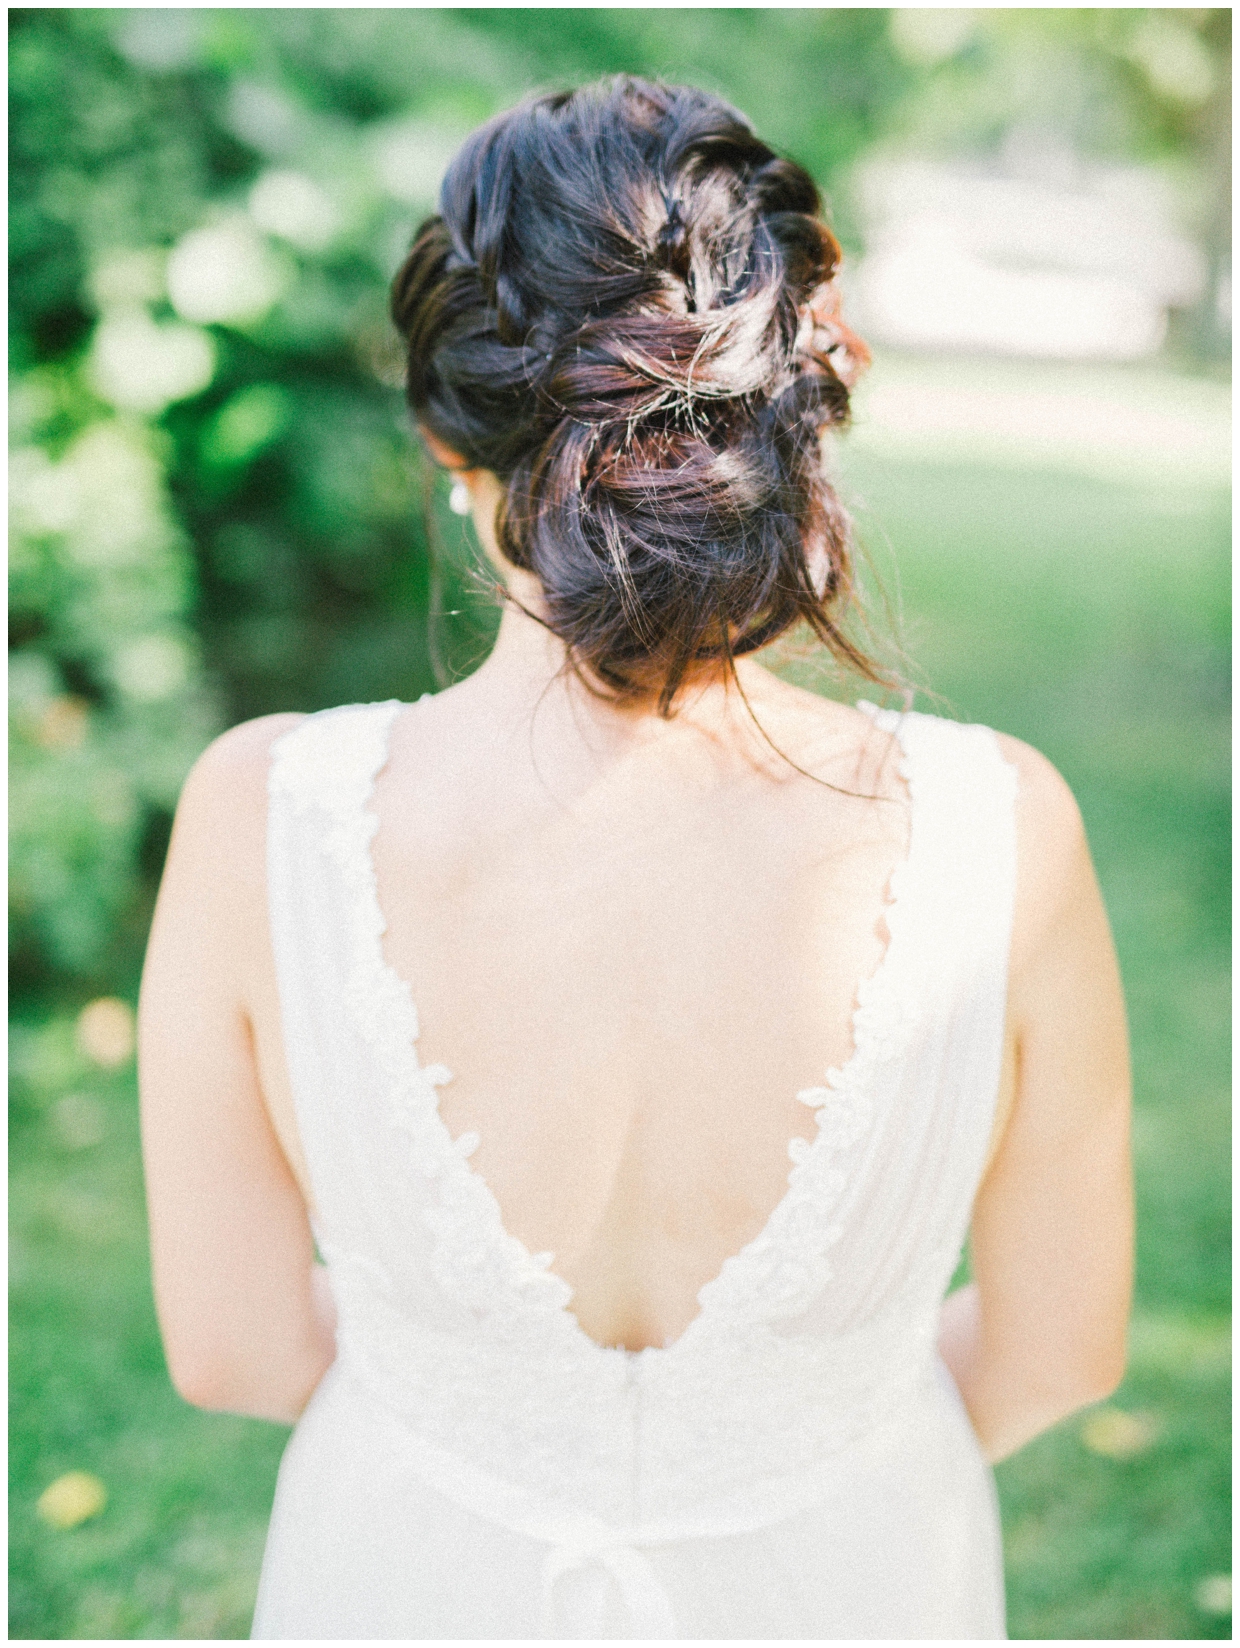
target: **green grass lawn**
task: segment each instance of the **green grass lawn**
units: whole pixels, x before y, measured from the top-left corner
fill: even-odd
[[[891,460],[870,447],[846,458],[848,489],[866,499],[860,522],[882,571],[897,564],[906,646],[924,680],[959,717],[983,720],[1034,743],[1055,761],[1079,795],[1115,928],[1130,1002],[1136,1077],[1140,1236],[1138,1298],[1129,1375],[1111,1404],[1144,1424],[1146,1443],[1126,1458],[1091,1451],[1077,1418],[1036,1442],[998,1470],[1008,1550],[1010,1630],[1014,1637],[1227,1637],[1230,1617],[1203,1607],[1202,1580],[1228,1572],[1228,1130],[1227,495],[1216,484],[1107,482],[1065,472]],[[71,1016],[48,1011],[19,1025],[15,1045],[12,1163],[11,1634],[16,1638],[246,1636],[283,1429],[191,1411],[169,1389],[150,1303],[132,1072],[99,1073],[74,1050]],[[110,1495],[104,1512],[69,1532],[54,1531],[34,1513],[40,1491],[71,1468],[98,1474]]]

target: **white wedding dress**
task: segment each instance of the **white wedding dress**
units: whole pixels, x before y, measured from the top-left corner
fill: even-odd
[[[418,1065],[418,1018],[408,988],[384,960],[368,802],[399,702],[334,709],[309,717],[277,742],[270,773],[268,898],[290,1076],[317,1209],[315,1232],[339,1307],[339,1354],[295,1429],[281,1465],[252,1634],[267,1639],[707,1638],[956,1639],[1004,1637],[1002,1562],[993,1480],[935,1342],[940,1306],[960,1253],[991,1130],[1000,1072],[1015,869],[1014,774],[989,729],[865,708],[899,738],[912,810],[909,854],[893,876],[885,958],[858,992],[852,1057],[801,1097],[818,1119],[813,1141],[793,1140],[787,1190],[762,1231],[699,1292],[700,1314],[671,1346],[633,1353],[594,1344],[570,1312],[571,1288],[505,1230],[496,1199],[468,1161],[477,1136],[450,1137],[436,1106],[446,1069]]]

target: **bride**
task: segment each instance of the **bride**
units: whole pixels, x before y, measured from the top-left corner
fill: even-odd
[[[218,739],[186,782],[154,922],[141,999],[141,1089],[156,1294],[172,1380],[189,1402],[289,1423],[253,1629],[265,1638],[1002,1638],[1002,1557],[990,1464],[1118,1384],[1132,1269],[1126,1038],[1114,953],[1075,803],[1041,755],[988,729],[807,695],[763,668],[762,648],[802,622],[854,672],[880,678],[846,632],[850,536],[823,460],[866,352],[838,317],[835,244],[807,173],[764,146],[737,112],[700,91],[624,78],[526,102],[467,140],[393,287],[414,420],[492,564],[505,609],[495,650],[473,676],[435,697],[255,720]],[[967,1234],[974,1281],[946,1295]]]

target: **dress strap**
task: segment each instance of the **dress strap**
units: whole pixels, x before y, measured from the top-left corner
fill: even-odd
[[[984,725],[960,723],[927,714],[880,709],[864,701],[858,705],[882,729],[896,735],[902,753],[901,768],[914,807],[919,841],[915,864],[912,855],[904,873],[919,879],[918,906],[935,921],[936,944],[942,946],[944,915],[954,910],[958,916],[948,926],[967,945],[999,936],[1005,947],[1010,935],[1016,873],[1015,809],[1017,769],[1005,758],[994,730]]]
[[[957,1147],[949,1153],[942,1183],[942,1203],[966,1222],[994,1121],[1002,1061],[1017,870],[1016,814],[1017,772],[992,729],[925,714],[879,710],[863,705],[877,725],[896,734],[903,752],[903,769],[914,807],[919,850],[905,871],[917,883],[907,903],[910,980],[928,1026],[950,1027],[960,1065],[952,1090],[958,1117]],[[952,1126],[943,1116],[938,1125],[944,1136],[951,1136]]]
[[[434,1086],[450,1078],[440,1067],[420,1068],[415,1050],[419,1029],[416,1007],[407,987],[385,961],[381,943],[387,926],[379,903],[371,846],[380,820],[369,804],[377,776],[386,763],[392,724],[404,706],[398,699],[373,704],[338,707],[309,717],[274,744],[268,785],[273,806],[287,801],[297,814],[314,814],[308,846],[329,859],[338,877],[348,935],[343,1005],[363,1042],[379,1059],[394,1121],[408,1127],[410,1111],[434,1110]],[[274,852],[280,835],[272,827],[269,850]]]
[[[583,1350],[587,1342],[567,1307],[572,1287],[550,1269],[551,1254],[533,1254],[504,1228],[501,1211],[489,1186],[467,1163],[479,1139],[470,1131],[454,1139],[439,1114],[437,1090],[453,1078],[444,1064],[422,1064],[418,1055],[419,1013],[408,983],[387,960],[382,942],[388,926],[380,901],[372,846],[380,820],[370,804],[376,778],[386,763],[391,726],[404,705],[396,700],[325,711],[300,723],[274,745],[269,786],[274,807],[288,801],[309,823],[298,849],[329,860],[342,921],[342,1017],[368,1060],[374,1088],[403,1158],[435,1187],[420,1219],[433,1238],[429,1266],[446,1297],[471,1307],[481,1320],[519,1321],[540,1338],[549,1330]],[[269,831],[269,854],[278,853],[285,832],[277,827]],[[272,887],[289,879],[271,873]],[[323,1238],[336,1249],[329,1228]],[[296,911],[287,920],[296,927]]]
[[[274,742],[271,749],[268,786],[269,796],[289,799],[299,811],[316,806],[342,824],[363,814],[376,777],[386,763],[391,726],[404,706],[399,699],[368,704],[343,706],[311,714]]]

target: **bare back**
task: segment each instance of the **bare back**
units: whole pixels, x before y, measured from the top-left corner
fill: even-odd
[[[439,1110],[452,1135],[477,1134],[472,1163],[496,1195],[507,1229],[533,1251],[550,1251],[554,1270],[574,1288],[573,1314],[596,1342],[636,1347],[673,1341],[695,1315],[698,1290],[761,1229],[787,1185],[790,1141],[812,1136],[813,1114],[796,1098],[849,1058],[857,983],[875,972],[885,949],[884,905],[891,874],[908,849],[908,801],[887,736],[860,712],[810,696],[754,669],[745,678],[763,728],[787,760],[756,737],[746,712],[722,726],[688,712],[668,723],[646,716],[606,748],[552,704],[528,718],[504,713],[470,682],[399,715],[371,804],[380,821],[372,849],[389,963],[409,985],[419,1013],[421,1060],[450,1069]],[[265,1083],[278,1130],[295,1158],[300,1152],[274,1029],[259,1024]]]

